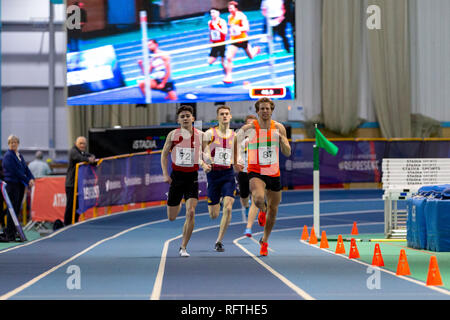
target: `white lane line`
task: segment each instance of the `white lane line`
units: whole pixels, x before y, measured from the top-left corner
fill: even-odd
[[[182,234],[170,239],[166,241],[165,241],[162,252],[157,274],[151,296],[150,295],[150,300],[159,300],[162,288],[162,284],[165,270],[166,260],[168,248],[171,241],[178,239],[182,237]]]
[[[88,219],[89,220],[82,221],[76,223],[58,230],[54,232],[47,236],[28,242],[24,244],[14,246],[0,251],[0,254],[4,253],[34,244],[47,239],[50,239],[55,236],[62,232],[74,227],[93,221],[94,220]],[[157,207],[140,208],[127,211],[119,212],[108,215],[103,215],[95,218],[95,222],[99,219],[104,219],[110,217],[124,214],[129,213],[133,211],[141,211],[151,209],[155,209],[160,208],[166,206],[155,206]],[[347,199],[341,200],[321,200],[321,204],[323,203],[336,202],[334,203],[355,202],[380,201],[384,201],[380,199],[369,198],[367,199],[359,199],[351,200]],[[278,206],[280,207],[292,206],[299,205],[310,205],[314,203],[311,201],[304,202],[282,203]],[[293,218],[311,217],[314,215],[302,215],[285,217],[281,216],[277,217],[277,220],[281,220]],[[348,214],[353,212],[358,213],[369,213],[379,211],[384,209],[374,210],[357,211],[359,210],[352,211],[342,212],[342,214]],[[341,213],[322,213],[321,216],[327,216],[338,215]],[[231,210],[233,211],[237,211],[242,209],[240,208],[236,209]],[[290,191],[284,191],[289,193]],[[199,216],[203,214],[197,215],[195,216]]]
[[[87,248],[83,250],[43,273],[35,277],[22,285],[11,291],[1,296],[0,295],[0,300],[6,300],[22,291],[31,286],[48,275],[72,261],[78,258],[89,251],[108,241],[119,237],[127,233],[138,229],[147,226],[160,223],[168,222],[167,218],[159,220],[153,221],[138,225],[122,231],[111,236],[98,241]],[[178,219],[185,219],[184,215],[176,218]],[[204,214],[200,214],[197,216],[203,216],[208,214],[206,213]],[[90,220],[88,220],[75,225],[79,225]],[[74,224],[69,227],[75,226]],[[99,217],[98,219],[103,217]]]
[[[181,234],[173,238],[167,240],[164,244],[162,252],[159,266],[158,271],[152,292],[150,296],[150,300],[160,300],[162,288],[163,279],[165,271],[165,264],[166,264],[168,248],[171,242],[177,239],[182,238],[182,234]],[[196,229],[193,232],[193,234],[198,232],[215,228],[220,228],[220,224],[216,225],[208,226]],[[230,225],[228,226],[241,224],[243,223],[239,221],[228,224]]]
[[[315,298],[314,298],[302,289],[294,284],[289,280],[274,269],[268,265],[259,258],[257,257],[240,244],[237,242],[245,238],[247,236],[243,236],[234,240],[233,243],[237,246],[244,252],[252,258],[280,280],[291,289],[301,297],[306,300],[315,300]]]
[[[160,220],[146,223],[124,230],[112,236],[103,239],[97,242],[75,255],[36,277],[30,280],[24,284],[9,292],[1,296],[0,295],[0,300],[6,300],[22,291],[31,286],[43,278],[65,265],[79,257],[96,247],[108,241],[116,238],[131,231],[135,230],[139,228],[164,221],[168,221],[165,218],[164,220]]]
[[[118,237],[129,232],[145,226],[168,221],[167,219],[163,219],[142,224],[122,231],[110,237],[101,240],[97,242],[75,255],[29,281],[15,289],[1,296],[0,295],[0,300],[5,300],[19,293],[53,272],[70,262],[103,243]],[[51,238],[64,231],[70,228],[75,227],[84,223],[90,222],[90,220],[86,220],[73,225],[72,225],[57,231],[46,237],[38,239],[26,244],[9,248],[0,252],[1,253],[7,252],[22,247],[27,246],[40,241]],[[153,290],[151,297],[156,296],[160,297],[160,291],[162,287],[162,279],[164,273],[165,263],[165,257],[164,259],[164,264],[160,263],[157,278],[158,283],[161,287],[158,294],[158,290]],[[125,214],[131,211],[126,212],[121,212],[110,215],[104,215],[95,219],[100,219],[107,218],[119,214]],[[212,228],[216,228],[220,225],[216,225],[195,230],[193,231],[196,232]],[[299,215],[301,216],[296,216],[281,218],[282,219],[289,219],[306,217],[310,216]],[[329,202],[333,201],[338,202],[346,202],[351,200],[346,199],[344,200],[327,200],[322,202]],[[309,202],[299,202],[295,203],[284,204],[284,206],[299,204],[305,204]],[[180,235],[176,237],[166,241],[168,244],[172,241],[182,236]],[[149,209],[157,209],[155,208],[144,208],[132,210],[137,211]],[[236,222],[234,223],[230,223],[230,225],[240,224],[243,222]],[[208,215],[208,213],[199,214],[196,216]],[[185,217],[183,216],[176,218],[181,220]],[[326,214],[329,215],[340,215],[339,213],[337,214]],[[377,200],[372,198],[367,200]],[[235,209],[234,212],[241,209]],[[362,199],[357,201],[363,201]],[[160,279],[158,279],[159,275]],[[167,255],[167,248],[166,253]]]

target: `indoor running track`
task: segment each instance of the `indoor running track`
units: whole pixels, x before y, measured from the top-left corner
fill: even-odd
[[[371,299],[450,299],[450,292],[445,289],[426,286],[408,277],[398,277],[382,270],[382,288],[378,290],[368,290],[368,265],[358,260],[350,259],[299,241],[302,225],[312,226],[312,191],[284,191],[274,231],[269,240],[269,256],[260,258],[258,241],[262,228],[254,224],[254,238],[244,237],[242,233],[245,227],[238,198],[235,203],[232,221],[224,240],[225,252],[219,253],[213,250],[220,220],[211,220],[207,213],[207,206],[205,200],[198,203],[195,229],[188,247],[190,258],[180,258],[178,254],[184,217],[184,209],[173,223],[167,220],[165,207],[155,207],[115,214],[90,220],[62,229],[44,238],[28,243],[0,251],[0,299],[66,300],[73,299],[93,300],[97,299],[122,300],[133,299],[226,300]],[[321,227],[329,235],[348,234],[354,220],[358,221],[359,233],[383,233],[383,203],[380,190],[321,190]],[[74,287],[74,277],[78,275],[80,287]]]

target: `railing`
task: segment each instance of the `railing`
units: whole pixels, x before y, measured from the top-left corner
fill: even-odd
[[[96,166],[83,163],[77,165],[74,198],[79,197],[79,215],[90,208],[94,208],[129,205],[135,203],[145,203],[162,204],[166,202],[169,185],[162,180],[162,173],[160,157],[160,151],[152,151],[111,157],[100,159]],[[361,183],[372,183],[376,186],[381,188],[382,178],[382,160],[388,158],[450,158],[450,139],[328,139],[339,147],[339,152],[335,157],[325,152],[320,152],[320,183],[325,186],[344,187],[348,184]],[[292,152],[291,156],[287,158],[280,154],[280,167],[282,184],[284,189],[308,188],[313,186],[313,151],[314,139],[305,139],[291,142]],[[200,169],[199,176],[200,197],[206,197],[206,174]],[[75,205],[72,212],[75,220]],[[94,214],[98,209],[94,209]]]

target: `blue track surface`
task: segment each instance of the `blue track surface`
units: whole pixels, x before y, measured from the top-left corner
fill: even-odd
[[[259,245],[253,240],[243,236],[244,224],[239,203],[235,202],[232,221],[224,240],[225,252],[219,253],[213,250],[220,220],[210,220],[205,202],[200,202],[197,208],[195,229],[188,246],[191,258],[178,257],[178,249],[181,242],[180,234],[184,223],[184,209],[175,222],[168,222],[164,206],[121,213],[86,221],[61,230],[39,240],[0,252],[0,295],[2,299],[119,299],[148,300],[155,291],[158,275],[162,281],[158,297],[163,300],[181,299],[234,300],[300,300],[305,298],[328,299],[450,299],[449,292],[444,289],[439,291],[388,273],[382,273],[382,288],[378,290],[369,290],[366,283],[369,276],[367,264],[348,259],[299,241],[302,225],[312,225],[312,193],[308,191],[284,191],[275,228],[269,240],[269,256],[259,258]],[[383,204],[380,190],[330,190],[321,192],[321,227],[328,235],[347,234],[351,228],[353,221],[358,221],[359,233],[383,233]],[[70,289],[67,284],[71,277],[69,266],[76,266],[80,271],[80,289]],[[254,224],[254,239],[258,240],[262,228]],[[167,256],[163,256],[165,243],[167,247]]]

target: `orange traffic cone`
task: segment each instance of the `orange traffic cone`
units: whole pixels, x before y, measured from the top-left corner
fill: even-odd
[[[353,238],[351,238],[351,243],[350,248],[349,259],[358,258],[360,258],[359,252],[356,245],[356,240]]]
[[[379,244],[377,243],[376,242],[372,263],[373,266],[377,266],[381,267],[384,266],[384,263],[380,248]]]
[[[308,226],[304,225],[301,237],[301,240],[308,240],[309,236],[307,227]]]
[[[345,249],[343,241],[342,235],[338,235],[338,239],[335,252],[337,254],[345,254]]]
[[[326,233],[325,231],[322,231],[321,239],[320,244],[320,248],[329,248],[329,245],[327,240]]]
[[[358,235],[358,230],[356,220],[353,224],[352,231],[351,230],[351,235]]]
[[[439,286],[443,285],[438,265],[436,256],[431,256],[430,261],[428,273],[427,280],[426,284],[429,286]]]
[[[312,226],[311,233],[309,240],[309,244],[317,244],[318,242],[318,240],[315,234],[314,226],[313,228]]]
[[[401,249],[397,269],[396,275],[409,275],[411,274],[405,251],[404,249]]]

